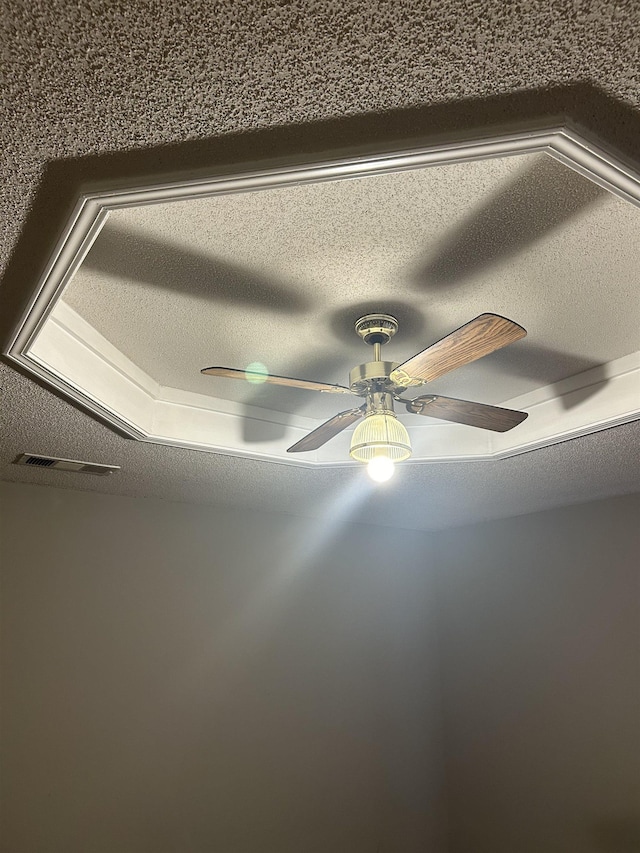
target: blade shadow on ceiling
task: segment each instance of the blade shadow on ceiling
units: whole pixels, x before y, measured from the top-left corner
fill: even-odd
[[[170,290],[181,294],[215,301],[220,300],[290,314],[300,313],[309,307],[309,299],[300,292],[239,265],[203,253],[185,249],[154,238],[130,233],[124,229],[107,223],[84,260],[83,266],[90,270]]]
[[[490,268],[540,240],[547,234],[606,196],[608,192],[549,156],[541,155],[535,163],[455,227],[453,231],[440,245],[434,254],[430,253],[414,273],[415,285],[422,288],[444,288],[461,282],[478,272]]]
[[[212,162],[228,169],[245,169],[248,163],[267,162],[280,164],[290,158],[326,159],[327,152],[340,152],[364,145],[369,151],[374,138],[380,150],[415,143],[416,128],[429,128],[425,141],[503,133],[506,125],[516,131],[553,120],[559,124],[569,118],[595,136],[605,128],[608,142],[634,162],[640,154],[640,115],[632,107],[590,83],[581,82],[573,85],[554,86],[476,98],[471,98],[319,120],[303,124],[273,126],[138,149],[112,151],[52,160],[43,163],[41,179],[7,264],[0,289],[0,338],[4,341],[12,333],[16,319],[29,303],[24,283],[37,279],[59,237],[60,226],[75,204],[80,188],[94,183],[121,186],[138,186],[140,181],[177,180],[183,178],[186,168],[191,176],[210,174]],[[426,273],[418,281],[419,287],[432,285]]]
[[[287,414],[293,414],[314,396],[318,397],[317,393],[277,387],[260,385],[243,404],[243,441],[250,443],[281,439],[287,434],[289,420]],[[318,358],[311,358],[298,362],[293,369],[297,376],[318,381],[330,381],[343,366],[346,377],[349,368],[344,366],[344,359],[335,355]],[[285,407],[289,410],[283,417],[284,423],[276,423],[257,420],[250,415],[250,407],[258,407],[280,411]],[[355,397],[325,394],[321,397],[334,401],[336,413],[350,405],[351,399],[355,407],[359,398]]]
[[[519,348],[497,351],[492,356],[495,367],[503,373],[536,381],[542,386],[554,383],[590,370],[594,370],[593,381],[590,385],[561,398],[562,406],[568,410],[597,394],[603,387],[607,380],[605,364],[537,344],[528,339],[520,342]]]

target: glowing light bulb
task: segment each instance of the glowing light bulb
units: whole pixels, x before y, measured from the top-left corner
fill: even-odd
[[[376,482],[386,482],[394,475],[395,465],[393,460],[386,456],[374,456],[367,464],[367,472],[370,478]]]

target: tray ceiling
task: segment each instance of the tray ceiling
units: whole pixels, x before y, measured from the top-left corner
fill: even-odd
[[[353,332],[353,323],[363,312],[384,311],[397,315],[402,328],[382,357],[399,362],[486,310],[509,317],[529,330],[529,339],[431,383],[428,391],[526,410],[532,417],[507,438],[410,414],[402,417],[413,432],[413,460],[489,459],[521,452],[626,421],[639,415],[634,382],[640,369],[637,347],[638,311],[628,311],[635,285],[634,235],[638,227],[638,187],[621,168],[564,130],[469,143],[252,174],[82,198],[10,351],[11,356],[137,438],[301,464],[348,463],[348,432],[305,457],[288,457],[285,449],[339,410],[334,397],[201,376],[201,368],[214,364],[243,369],[257,362],[272,373],[346,385],[349,368],[372,357]]]
[[[526,410],[531,417],[507,437],[405,413],[401,418],[412,431],[414,461],[497,458],[529,450],[638,417],[638,305],[634,300],[640,189],[622,166],[566,129],[542,131],[239,175],[84,196],[38,289],[35,304],[19,328],[10,355],[136,438],[297,464],[349,464],[347,431],[314,453],[290,457],[285,449],[352,401],[339,405],[332,396],[201,376],[201,368],[214,364],[243,369],[257,362],[273,373],[347,385],[349,368],[372,357],[354,333],[353,322],[363,313],[383,311],[397,315],[401,329],[382,356],[398,363],[486,310],[509,317],[528,329],[528,339],[430,383],[428,392]]]
[[[366,310],[393,309],[400,317],[400,332],[385,350],[386,357],[400,361],[486,310],[509,316],[528,329],[528,341],[448,375],[429,387],[434,392],[498,403],[637,350],[638,315],[627,310],[637,282],[639,211],[547,155],[533,154],[364,177],[114,210],[64,295],[64,300],[157,383],[230,400],[259,403],[270,409],[321,418],[335,413],[335,400],[285,389],[262,389],[200,375],[200,369],[212,363],[243,368],[258,360],[275,373],[343,384],[352,365],[368,360],[371,353],[353,333],[353,321]]]

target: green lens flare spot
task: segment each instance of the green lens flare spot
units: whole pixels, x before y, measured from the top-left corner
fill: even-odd
[[[247,381],[253,384],[261,384],[265,382],[269,374],[265,365],[260,362],[252,362],[245,368],[245,377]]]

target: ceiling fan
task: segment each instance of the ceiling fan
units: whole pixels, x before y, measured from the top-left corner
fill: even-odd
[[[398,331],[398,321],[392,315],[377,313],[360,317],[355,324],[355,331],[365,342],[373,347],[373,360],[354,367],[349,373],[349,387],[274,375],[256,368],[244,370],[225,367],[210,367],[202,369],[201,373],[219,377],[246,380],[333,394],[351,394],[365,399],[364,405],[338,413],[287,449],[290,454],[316,450],[346,428],[360,421],[352,436],[350,454],[355,459],[367,464],[372,479],[383,481],[392,475],[395,463],[406,459],[412,454],[409,434],[394,412],[394,402],[404,404],[408,412],[498,432],[508,431],[527,419],[527,413],[494,406],[435,395],[423,395],[413,399],[402,396],[407,388],[420,386],[526,336],[526,330],[511,320],[492,313],[484,313],[400,364],[381,360],[381,348]]]

